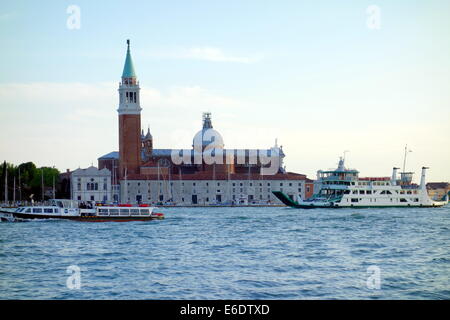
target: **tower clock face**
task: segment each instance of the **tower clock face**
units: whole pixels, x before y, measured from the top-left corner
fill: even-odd
[[[170,167],[171,165],[170,161],[167,159],[163,158],[163,159],[158,160],[158,165],[161,167]]]

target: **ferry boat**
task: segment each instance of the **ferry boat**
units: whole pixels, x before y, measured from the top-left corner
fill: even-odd
[[[291,207],[308,209],[317,208],[382,207],[440,207],[448,204],[448,194],[440,202],[430,199],[426,187],[425,179],[427,167],[422,168],[421,180],[420,185],[412,184],[412,172],[400,172],[400,179],[397,179],[397,174],[398,168],[393,168],[393,172],[391,177],[372,178],[360,178],[358,170],[345,168],[344,163],[344,158],[341,157],[338,166],[337,170],[324,171],[318,170],[317,185],[318,192],[314,194],[311,198],[303,200],[299,196],[296,200],[280,191],[275,191],[272,193],[286,205]]]
[[[164,215],[161,213],[154,212],[155,207],[151,207],[147,205],[133,206],[128,204],[115,206],[79,206],[77,201],[71,200],[64,200],[52,199],[49,205],[43,206],[25,206],[17,208],[15,211],[0,209],[1,220],[8,221],[23,221],[37,219],[60,219],[80,221],[95,222],[118,221],[116,222],[135,221],[143,221],[159,219],[164,219]]]

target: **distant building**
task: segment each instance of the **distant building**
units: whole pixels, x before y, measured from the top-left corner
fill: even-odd
[[[72,199],[82,201],[112,202],[111,171],[105,168],[100,170],[92,166],[85,169],[78,169],[72,172],[71,177],[71,183]]]
[[[98,169],[106,169],[111,172],[112,189],[111,196],[114,201],[134,203],[147,203],[170,202],[178,204],[196,204],[201,205],[222,204],[280,203],[278,199],[272,195],[272,191],[281,191],[293,197],[309,198],[314,192],[314,183],[302,174],[287,172],[283,166],[284,152],[276,143],[273,147],[264,150],[250,149],[225,149],[222,137],[213,127],[210,113],[203,113],[203,128],[193,136],[193,147],[185,150],[161,149],[153,149],[153,137],[148,129],[145,135],[141,127],[140,89],[132,60],[128,41],[128,45],[125,63],[119,88],[119,106],[118,110],[119,126],[119,151],[114,151],[98,158]],[[182,161],[178,162],[173,159],[178,156]],[[90,197],[88,193],[84,197]]]
[[[427,189],[429,197],[434,200],[441,200],[445,195],[449,194],[450,190],[450,184],[447,182],[431,182],[426,184]]]

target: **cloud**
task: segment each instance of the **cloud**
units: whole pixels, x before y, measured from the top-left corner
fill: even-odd
[[[13,18],[15,14],[12,12],[8,12],[6,13],[0,13],[0,22],[11,20]]]
[[[18,83],[0,84],[0,97],[2,104],[0,111],[0,125],[2,132],[13,133],[0,135],[0,151],[5,160],[16,163],[27,161],[33,161],[40,165],[55,165],[61,169],[88,166],[100,156],[118,148],[118,129],[117,112],[118,102],[117,83],[65,83],[36,82],[32,83]],[[239,118],[250,103],[214,92],[200,86],[185,86],[171,87],[163,90],[144,86],[141,89],[142,127],[146,128],[149,123],[155,140],[155,148],[188,148],[192,143],[192,138],[197,131],[201,129],[201,116],[203,111],[211,111],[216,125],[229,140],[240,140],[231,136],[243,130]]]
[[[207,61],[214,62],[224,62],[243,63],[247,64],[252,63],[256,63],[262,59],[261,55],[252,57],[236,55],[232,55],[224,52],[222,49],[214,47],[208,46],[202,46],[200,47],[192,47],[188,48],[178,47],[170,49],[159,49],[153,50],[149,55],[153,57],[161,58],[178,59],[187,59]]]

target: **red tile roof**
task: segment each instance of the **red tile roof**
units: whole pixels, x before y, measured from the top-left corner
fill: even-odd
[[[307,180],[306,175],[288,172],[284,174],[280,173],[273,175],[265,175],[263,176],[259,174],[240,174],[230,174],[229,179],[232,180]],[[182,174],[180,179],[180,175],[176,174],[171,174],[171,180],[224,180],[228,180],[228,175],[221,173],[216,173],[214,176],[213,173],[207,172],[200,172],[202,173],[186,174]],[[127,176],[127,180],[158,180],[158,175],[151,175],[131,174]],[[159,178],[162,180],[168,180],[167,174],[161,174]]]

